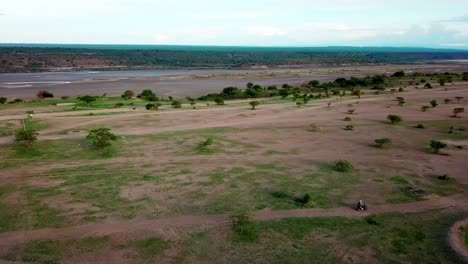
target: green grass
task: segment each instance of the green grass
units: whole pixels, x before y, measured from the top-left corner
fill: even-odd
[[[461,227],[460,230],[460,234],[462,238],[462,240],[466,248],[468,249],[468,227]]]
[[[229,254],[232,262],[255,263],[261,261],[267,263],[339,263],[343,262],[366,263],[372,258],[378,263],[458,263],[458,258],[449,248],[448,243],[439,237],[445,237],[449,228],[452,223],[464,216],[458,215],[444,215],[436,211],[418,214],[389,214],[374,216],[363,219],[340,218],[336,217],[292,219],[287,219],[256,223],[259,234],[259,242],[252,244],[232,245],[227,247],[220,255]],[[365,254],[365,259],[356,252],[370,252],[370,254]]]
[[[391,181],[396,184],[403,185],[409,184],[409,182],[404,178],[399,176],[395,176],[390,178]]]
[[[40,240],[27,243],[23,246],[19,246],[5,256],[3,256],[5,259],[14,261],[18,260],[29,263],[48,263],[46,264],[62,263],[62,260],[70,256],[78,256],[82,254],[94,253],[105,247],[109,240],[107,237],[94,237],[92,238],[88,238],[77,240],[57,241],[47,240]]]
[[[133,243],[131,247],[135,249],[138,253],[139,258],[144,260],[149,263],[152,263],[151,260],[154,257],[161,254],[167,249],[171,246],[169,242],[156,237],[152,238],[151,238]]]

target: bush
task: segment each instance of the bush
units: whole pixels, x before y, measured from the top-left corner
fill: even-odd
[[[344,121],[352,121],[351,117],[346,117],[345,116]]]
[[[150,104],[146,104],[145,108],[148,110],[158,110],[161,105],[160,103],[155,103],[157,104],[148,103]]]
[[[380,139],[376,139],[375,142],[376,143],[376,147],[381,148],[383,148],[385,144],[386,145],[391,144],[392,142],[392,140],[388,138],[382,138]]]
[[[296,203],[297,203],[302,206],[307,204],[310,200],[310,198],[311,198],[309,194],[305,194],[303,197],[295,199]]]
[[[348,114],[352,114],[350,115],[355,114],[353,113],[357,110],[355,109],[349,109],[347,110]]]
[[[180,108],[182,107],[182,103],[181,102],[177,100],[173,100],[171,104],[172,107],[175,108]]]
[[[209,146],[213,144],[213,139],[211,138],[209,138],[204,141],[199,143],[198,145],[198,149],[201,151],[206,151],[208,147]]]
[[[116,108],[120,108],[120,107],[124,106],[124,103],[118,102],[120,103],[116,103],[115,106]]]
[[[126,90],[121,96],[122,98],[129,99],[133,98],[135,95],[135,93],[134,92],[130,90]]]
[[[453,109],[453,116],[451,117],[456,117],[456,118],[460,117],[457,115],[464,112],[464,108],[460,107],[462,108],[457,108]]]
[[[430,83],[426,83],[424,87],[424,88],[428,89],[432,89],[433,88],[431,84]]]
[[[52,98],[55,96],[52,93],[45,90],[42,90],[37,93],[37,97],[41,100],[44,100],[46,98]]]
[[[223,98],[219,97],[218,97],[214,99],[214,102],[218,105],[224,105],[225,103]]]
[[[354,130],[354,126],[352,125],[348,125],[343,129],[349,131],[353,131]]]
[[[421,111],[425,112],[431,107],[427,106],[422,106],[421,109]]]
[[[442,175],[437,177],[438,180],[447,181],[451,180],[451,178],[446,174]]]
[[[3,97],[0,97],[0,104],[5,104],[7,102],[7,98]]]
[[[434,153],[438,154],[440,151],[440,149],[442,149],[448,146],[444,143],[440,141],[436,140],[431,140],[429,146],[430,144],[430,147]]]
[[[283,192],[275,191],[276,192],[272,192],[271,195],[276,198],[280,198],[281,199],[289,197],[289,195]]]
[[[37,136],[38,134],[35,130],[31,129],[25,127],[25,128],[18,129],[15,133],[15,141],[18,142],[24,143],[29,150],[33,149],[32,148],[32,144],[37,140]]]
[[[431,100],[430,103],[433,108],[436,108],[434,107],[438,106],[438,104],[436,100]]]
[[[337,162],[336,162],[335,166],[335,170],[342,172],[347,172],[352,170],[353,169],[353,165],[349,161],[345,160],[341,160]]]
[[[235,233],[238,240],[246,242],[253,242],[257,240],[258,240],[258,231],[255,223],[250,217],[247,213],[236,213],[238,214],[233,214],[230,216],[231,222],[231,227],[232,229]]]
[[[426,128],[425,127],[423,124],[419,124],[415,126],[415,128],[422,129]]]
[[[160,98],[156,96],[156,95],[152,90],[148,89],[144,90],[137,96],[137,97],[147,101],[159,101],[160,99]]]
[[[388,115],[387,119],[391,121],[392,124],[394,124],[402,122],[402,118],[400,116],[396,115]]]

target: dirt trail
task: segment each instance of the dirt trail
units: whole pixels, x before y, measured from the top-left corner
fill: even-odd
[[[6,248],[30,241],[50,239],[51,240],[63,240],[97,236],[105,236],[113,234],[126,233],[142,232],[158,228],[190,227],[194,226],[213,225],[225,225],[229,223],[229,216],[225,214],[221,215],[200,215],[182,216],[151,220],[118,221],[102,223],[95,223],[63,228],[51,228],[38,230],[22,231],[18,231],[0,234],[0,248]],[[414,213],[437,209],[443,209],[454,208],[458,210],[468,210],[468,197],[459,195],[449,197],[435,198],[424,201],[404,204],[392,205],[371,206],[368,211],[360,212],[356,211],[349,207],[342,207],[331,209],[315,209],[281,210],[277,211],[267,210],[256,212],[252,214],[253,218],[259,221],[264,221],[288,218],[323,217],[363,217],[376,214],[395,212],[406,213]]]
[[[460,235],[460,227],[464,227],[468,228],[468,218],[465,219],[455,223],[451,228],[448,235],[449,242],[451,246],[454,250],[456,252],[468,263],[468,249],[464,244]]]

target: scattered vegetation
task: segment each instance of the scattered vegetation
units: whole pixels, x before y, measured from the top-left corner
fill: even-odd
[[[440,149],[446,148],[447,146],[447,144],[437,140],[431,140],[429,144],[431,149],[432,149],[433,152],[437,154],[440,153]]]

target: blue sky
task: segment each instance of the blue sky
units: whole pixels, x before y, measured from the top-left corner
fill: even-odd
[[[375,46],[406,46],[459,48],[468,49],[468,0],[393,0],[389,1],[377,0],[240,0],[233,1],[209,0],[188,1],[174,0],[168,1],[154,0],[0,0],[0,43],[75,43],[106,44],[167,44],[200,45],[289,46],[326,46],[330,45]]]

